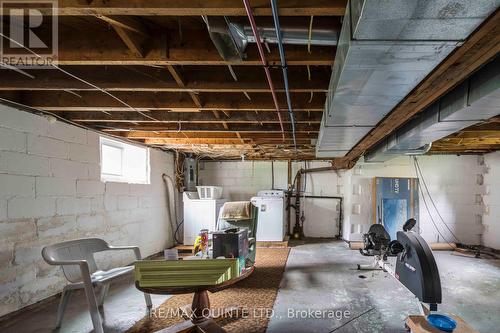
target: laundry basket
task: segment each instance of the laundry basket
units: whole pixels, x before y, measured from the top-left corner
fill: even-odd
[[[200,199],[220,199],[222,195],[222,187],[214,186],[196,186],[198,194]]]

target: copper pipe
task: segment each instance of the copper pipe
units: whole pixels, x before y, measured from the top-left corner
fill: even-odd
[[[252,30],[256,40],[256,44],[259,52],[260,57],[266,76],[271,92],[273,100],[276,110],[280,124],[282,135],[283,142],[285,140],[285,136],[283,124],[280,112],[280,109],[277,98],[273,83],[263,48],[262,46],[261,39],[254,17],[252,8],[250,7],[249,0],[243,0],[243,1]]]

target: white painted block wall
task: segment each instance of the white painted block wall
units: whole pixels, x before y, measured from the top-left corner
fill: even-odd
[[[249,200],[252,196],[256,196],[257,192],[264,189],[271,189],[272,183],[271,162],[261,161],[254,161],[234,162],[230,161],[218,162],[200,162],[199,185],[219,185],[223,186],[223,197],[234,201],[243,200]],[[274,162],[275,186],[276,189],[287,189],[287,162]]]
[[[265,161],[225,161],[223,162],[201,162],[200,167],[199,181],[201,185],[212,185],[223,186],[223,196],[233,201],[249,200],[261,190],[272,189],[272,169],[271,162]],[[334,200],[307,198],[302,201],[302,206],[305,210],[307,219],[304,223],[304,230],[307,235],[313,237],[334,237],[338,232],[338,202]],[[307,183],[307,195],[314,195],[335,196],[339,195],[338,178],[334,172],[306,175],[301,179]],[[274,161],[274,188],[287,190],[287,161]],[[328,166],[327,162],[292,163],[292,182],[298,169],[302,167],[312,168]],[[292,227],[295,222],[295,213],[292,208],[291,221]]]
[[[448,227],[462,242],[470,244],[479,244],[483,233],[482,216],[484,208],[483,199],[485,188],[481,181],[485,169],[481,157],[473,155],[462,156],[444,155],[418,157],[419,162],[430,192],[438,210]],[[344,225],[342,235],[345,240],[361,240],[362,234],[367,232],[372,220],[372,177],[416,177],[411,157],[401,157],[382,164],[367,164],[359,161],[353,170],[307,174],[307,195],[344,196]],[[260,190],[271,188],[271,163],[262,161],[249,161],[241,162],[231,161],[229,162],[206,162],[202,164],[199,177],[203,185],[214,185],[223,186],[225,196],[231,200],[248,200]],[[306,221],[304,225],[305,234],[312,237],[331,236],[331,226],[338,222],[338,208],[333,201],[318,199],[305,200]],[[438,233],[433,225],[422,198],[420,198],[420,223],[423,237],[432,242],[455,241],[450,232],[444,225],[428,200],[429,209],[436,224],[443,236]],[[286,162],[275,162],[275,188],[286,188],[287,176]],[[498,162],[492,156],[490,164],[495,164],[497,169],[489,174],[490,191],[497,193],[493,188],[498,180]],[[307,168],[327,166],[327,162],[307,162]],[[299,167],[305,167],[303,162],[293,164],[293,177]],[[494,217],[498,206],[491,204],[491,211]],[[294,214],[292,214],[292,226],[294,223]],[[492,226],[490,230],[499,230]]]
[[[45,118],[0,105],[0,316],[60,292],[66,282],[59,268],[45,264],[40,255],[42,246],[57,242],[84,237],[100,237],[114,245],[139,245],[144,256],[158,252],[171,245],[169,221],[166,210],[166,191],[161,176],[164,172],[173,177],[173,155],[151,149],[151,185],[116,183],[104,183],[100,181],[100,166],[99,137],[97,133],[59,122],[51,124]],[[97,256],[98,264],[104,269],[133,262],[133,254],[113,252]]]
[[[484,245],[497,249],[500,249],[500,152],[496,152],[487,154],[484,157],[484,169],[485,167],[484,182],[485,186],[483,224],[484,224]]]
[[[480,244],[483,230],[480,217],[484,208],[481,199],[485,187],[477,182],[483,172],[480,156],[470,155],[457,156],[451,155],[434,155],[432,156],[419,156],[418,160],[430,193],[438,210],[449,229],[456,235],[461,242],[469,244]],[[373,220],[372,209],[372,177],[416,177],[416,175],[411,157],[400,157],[384,163],[365,163],[359,162],[353,169],[348,171],[351,185],[346,194],[351,193],[350,200],[351,209],[346,208],[346,225],[351,228],[344,229],[344,237],[351,240],[361,240],[362,233],[366,233]],[[429,208],[430,216],[426,208],[421,194],[419,198],[420,229],[422,235],[428,242],[435,242],[456,241],[440,219],[427,196],[425,196]],[[442,235],[438,233],[431,220],[431,216]],[[423,184],[421,180],[419,189],[424,190]],[[354,195],[353,190],[361,193]]]

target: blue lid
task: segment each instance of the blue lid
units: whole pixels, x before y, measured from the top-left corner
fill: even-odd
[[[427,316],[427,320],[430,325],[440,330],[447,332],[451,332],[455,329],[457,325],[456,321],[448,316],[439,314],[431,314]]]

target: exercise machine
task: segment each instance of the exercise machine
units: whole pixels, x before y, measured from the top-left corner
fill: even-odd
[[[425,315],[432,311],[437,311],[437,306],[442,302],[441,283],[438,268],[431,250],[426,241],[418,234],[411,231],[416,224],[416,219],[409,219],[403,226],[403,231],[397,231],[397,240],[391,240],[389,235],[385,229],[381,224],[375,224],[371,226],[368,233],[363,236],[364,249],[360,249],[360,253],[365,256],[374,256],[374,262],[370,265],[358,265],[358,269],[365,270],[381,269],[387,272],[396,279],[419,299],[421,314]],[[387,261],[388,257],[393,257],[397,256],[395,268]]]
[[[442,301],[442,294],[441,283],[438,268],[433,253],[426,241],[417,233],[412,231],[416,223],[416,219],[408,219],[403,226],[403,231],[396,232],[397,240],[392,240],[382,224],[375,224],[371,226],[368,233],[363,236],[363,249],[360,249],[360,253],[365,256],[374,256],[374,262],[369,265],[358,265],[358,270],[376,270],[380,269],[390,274],[419,299],[420,316],[409,316],[405,323],[405,327],[413,332],[433,332],[426,322],[440,321],[438,325],[458,325],[460,332],[477,332],[456,315],[453,319],[447,316],[436,314],[431,315],[431,312],[437,311],[439,305]],[[388,257],[397,257],[395,267],[388,262]]]

